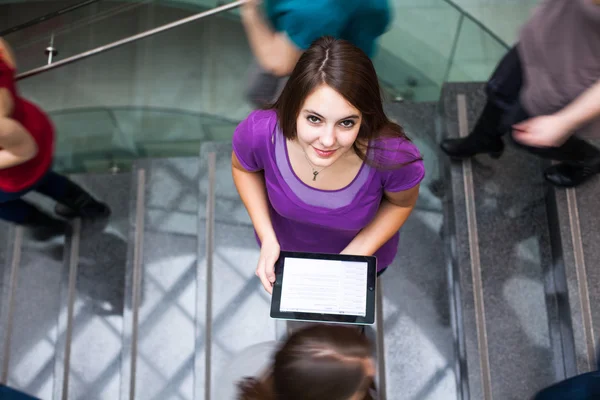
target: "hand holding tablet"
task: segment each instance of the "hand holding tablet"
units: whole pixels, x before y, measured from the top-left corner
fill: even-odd
[[[282,251],[275,265],[276,280],[273,289],[271,308],[271,318],[353,324],[373,324],[375,315],[376,261],[375,257],[345,255],[290,252]]]
[[[265,289],[268,293],[272,294],[272,288],[276,278],[275,276],[274,267],[276,262],[280,255],[280,246],[276,238],[272,239],[267,239],[262,242],[258,265],[255,273],[260,279]]]

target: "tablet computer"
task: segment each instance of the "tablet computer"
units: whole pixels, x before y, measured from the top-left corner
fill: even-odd
[[[376,257],[331,254],[288,252],[282,251],[275,265],[276,280],[273,287],[271,307],[271,318],[280,319],[366,325],[373,324],[375,319]]]

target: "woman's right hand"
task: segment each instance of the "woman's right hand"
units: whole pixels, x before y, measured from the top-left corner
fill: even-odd
[[[274,268],[275,264],[279,257],[280,253],[280,245],[275,237],[262,241],[260,255],[256,271],[256,274],[260,279],[266,291],[270,294],[272,294],[272,289],[276,278]]]

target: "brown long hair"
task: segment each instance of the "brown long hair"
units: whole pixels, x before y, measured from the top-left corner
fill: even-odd
[[[367,376],[364,366],[364,361],[372,357],[372,347],[367,338],[355,329],[341,326],[316,325],[294,332],[288,339],[274,357],[274,363],[267,376],[261,379],[247,378],[238,385],[240,391],[239,400],[347,400],[361,389],[367,391],[364,400],[373,400],[368,392],[369,388],[374,388],[372,377]]]
[[[409,140],[401,126],[389,120],[384,111],[380,86],[373,63],[363,51],[348,41],[327,36],[317,39],[302,55],[296,65],[278,100],[270,108],[277,112],[279,126],[287,139],[294,140],[297,136],[297,118],[306,99],[315,89],[324,84],[332,88],[339,93],[351,104],[362,113],[362,120],[357,139],[353,146],[354,151],[364,162],[377,167],[390,167],[384,159],[377,159],[381,152],[369,153],[374,156],[367,157],[369,149],[385,149],[385,144],[377,139],[394,138],[401,138]],[[407,165],[422,158],[413,156],[411,161],[400,165]]]

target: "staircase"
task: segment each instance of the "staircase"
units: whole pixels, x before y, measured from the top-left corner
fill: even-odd
[[[180,399],[213,400],[225,368],[243,350],[255,344],[282,339],[286,334],[286,325],[269,317],[270,299],[253,274],[259,253],[248,215],[234,187],[230,172],[231,143],[203,143],[199,157],[138,160],[130,173],[74,175],[73,179],[109,204],[114,212],[107,226],[87,226],[76,220],[65,237],[46,244],[30,242],[22,229],[3,225],[0,231],[2,269],[0,359],[3,383],[42,399]],[[441,202],[425,188],[413,217],[407,223],[396,262],[385,274],[380,290],[378,323],[367,333],[377,345],[378,379],[382,397],[390,400],[420,398],[445,400],[456,398],[456,354],[450,315],[443,247],[440,232],[442,224]],[[403,124],[419,146],[431,148],[435,141],[434,104],[390,104],[387,111]],[[421,246],[423,242],[432,243],[432,248]]]
[[[286,334],[286,325],[269,317],[269,298],[253,274],[259,253],[251,223],[235,189],[230,172],[231,145],[226,142],[204,142],[198,157],[137,160],[129,173],[73,175],[73,179],[110,204],[114,214],[105,226],[89,226],[76,220],[65,237],[42,244],[31,241],[24,230],[0,223],[0,382],[44,400],[217,399],[217,389],[237,355],[253,345],[282,339]],[[541,179],[545,162],[508,146],[500,161],[482,155],[461,163],[451,163],[437,152],[439,139],[467,134],[485,101],[482,84],[447,84],[440,104],[387,104],[387,114],[402,124],[423,153],[428,173],[415,211],[402,230],[400,249],[394,263],[381,279],[377,324],[367,333],[377,345],[378,383],[384,400],[525,399],[556,381],[593,369],[596,362],[594,347],[599,331],[598,307],[600,275],[593,268],[598,221],[593,209],[600,182],[597,178],[575,190],[554,190]]]

